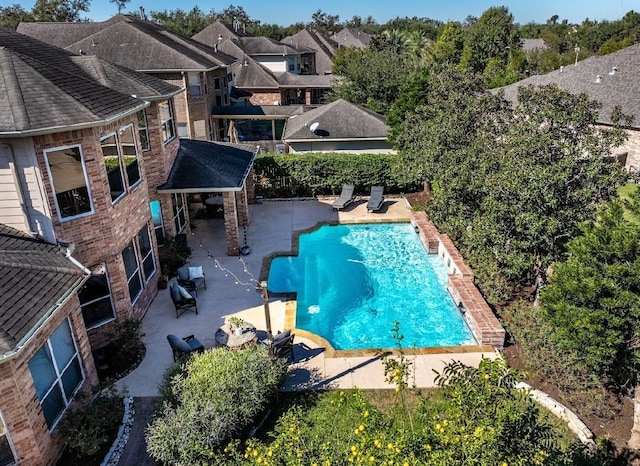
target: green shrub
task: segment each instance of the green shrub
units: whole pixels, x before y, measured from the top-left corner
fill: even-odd
[[[422,182],[411,176],[402,176],[397,168],[400,162],[399,156],[392,154],[356,154],[334,153],[307,153],[283,155],[265,154],[257,156],[254,167],[257,179],[256,194],[268,197],[287,197],[310,196],[321,194],[335,194],[340,192],[342,185],[347,184],[354,185],[357,192],[367,192],[372,185],[384,185],[386,192],[405,192],[417,190],[422,187]]]
[[[147,429],[147,452],[159,462],[176,465],[211,464],[225,464],[220,447],[222,443],[241,435],[274,398],[287,366],[282,360],[270,360],[265,347],[260,347],[234,351],[214,349],[193,356],[184,362],[182,368],[170,379],[170,393],[163,403],[162,410]]]
[[[177,276],[177,269],[186,263],[192,252],[186,241],[181,239],[168,239],[158,250],[161,271],[162,275]]]
[[[70,455],[78,459],[90,457],[97,454],[101,448],[114,440],[117,430],[121,423],[124,409],[121,396],[112,386],[99,393],[92,401],[88,399],[89,395],[81,392],[77,395],[74,407],[66,413],[60,424],[59,430],[62,441],[68,446]]]
[[[105,356],[106,368],[102,369],[98,369],[99,376],[101,380],[116,380],[124,376],[137,367],[144,357],[146,349],[142,341],[143,333],[141,328],[142,322],[136,319],[130,319],[122,321],[118,321],[107,335],[107,339],[111,342],[101,350]]]

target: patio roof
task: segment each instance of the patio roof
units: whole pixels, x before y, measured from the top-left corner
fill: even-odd
[[[256,146],[247,144],[235,144],[186,139],[180,139],[180,146],[174,163],[166,183],[158,187],[157,193],[190,193],[240,191],[252,166],[257,151]]]

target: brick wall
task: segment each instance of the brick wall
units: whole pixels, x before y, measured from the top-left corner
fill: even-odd
[[[55,206],[52,189],[45,165],[44,150],[61,146],[80,144],[82,149],[90,187],[94,210],[92,215],[63,222],[59,220],[56,212],[53,219],[57,240],[75,244],[74,257],[88,267],[106,262],[117,319],[141,318],[157,291],[158,272],[150,279],[136,303],[132,305],[129,295],[126,274],[120,252],[137,236],[138,231],[150,222],[149,197],[149,189],[147,184],[146,163],[149,159],[143,155],[140,159],[142,181],[116,203],[112,204],[109,184],[99,141],[101,137],[114,131],[123,126],[136,121],[135,115],[118,120],[109,125],[84,130],[34,137],[34,146],[41,170],[45,177],[44,182],[50,206]],[[108,326],[90,331],[93,345],[101,345],[104,341],[104,332],[108,330]],[[157,259],[157,247],[152,233],[154,244],[154,255]],[[158,142],[154,137],[151,141],[152,146]],[[153,123],[150,130],[153,134]]]
[[[85,377],[83,389],[87,389],[97,384],[97,377],[88,339],[81,314],[77,297],[75,293],[55,312],[16,355],[0,363],[0,410],[4,417],[10,437],[14,445],[20,466],[38,466],[54,464],[63,447],[59,442],[57,430],[50,432],[45,420],[28,366],[29,361],[55,330],[69,315]]]

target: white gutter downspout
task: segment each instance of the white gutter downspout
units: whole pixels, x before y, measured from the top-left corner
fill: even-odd
[[[36,323],[17,344],[15,349],[0,355],[0,361],[4,361],[18,354],[18,353],[29,341],[42,326],[54,315],[55,311],[65,305],[72,296],[79,291],[81,287],[88,279],[91,275],[91,271],[85,267],[72,257],[70,250],[66,247],[65,255],[70,261],[84,272],[84,275],[76,280],[72,287],[65,292],[60,298]]]

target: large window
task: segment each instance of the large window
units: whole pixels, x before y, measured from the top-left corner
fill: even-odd
[[[123,196],[127,191],[131,189],[140,182],[141,178],[137,149],[134,134],[133,125],[129,125],[120,129],[117,134],[114,133],[101,139],[101,146],[109,183],[112,202],[115,202]]]
[[[146,151],[150,150],[150,142],[147,124],[146,114],[145,110],[140,110],[137,114],[138,130],[140,142],[141,147],[142,151]]]
[[[80,146],[58,148],[45,151],[46,162],[54,193],[54,198],[60,221],[68,220],[93,213],[93,209],[84,161]]]
[[[163,140],[165,143],[175,138],[175,132],[174,112],[172,99],[161,102],[158,104],[161,126],[162,126]]]
[[[55,330],[51,336],[29,362],[28,365],[45,418],[50,430],[54,428],[77,390],[80,386],[84,378],[77,349],[68,318]]]
[[[132,303],[136,303],[135,302],[141,293],[142,289],[142,280],[139,265],[135,242],[132,240],[122,252],[122,256],[125,268],[127,279],[130,298]]]
[[[162,213],[160,201],[156,200],[150,202],[150,208],[152,220],[154,227],[154,232],[156,237],[156,241],[158,245],[163,245],[166,239],[163,221],[162,217]]]
[[[92,269],[92,275],[85,283],[83,287],[79,292],[79,296],[83,318],[87,329],[95,328],[114,319],[115,315],[108,278],[105,265],[100,266]]]
[[[181,233],[185,227],[186,223],[185,205],[183,193],[173,193],[172,196],[173,218],[176,230],[176,234]]]
[[[12,466],[16,464],[15,455],[11,441],[3,419],[0,413],[0,466]]]
[[[189,96],[194,97],[202,97],[202,90],[200,78],[200,73],[188,73]]]
[[[155,259],[153,253],[153,249],[149,229],[147,225],[138,232],[138,241],[141,261],[146,283],[152,277],[156,270]]]

